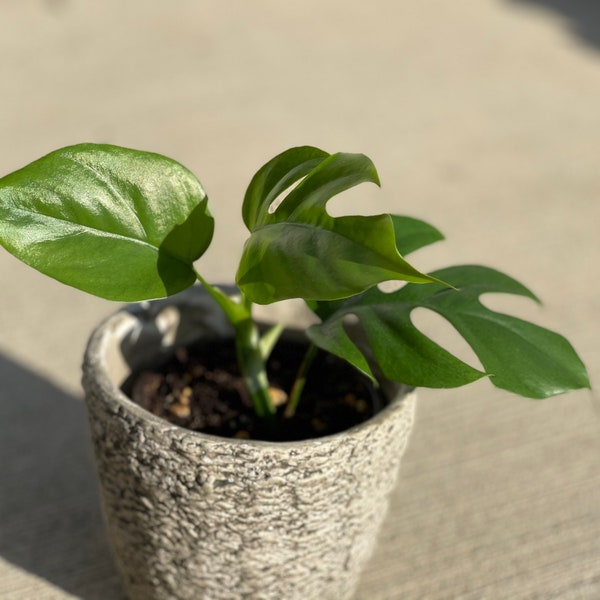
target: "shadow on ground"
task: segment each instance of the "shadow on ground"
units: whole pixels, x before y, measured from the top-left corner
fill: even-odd
[[[46,380],[0,355],[0,454],[2,461],[0,468],[0,557],[77,597],[87,600],[123,599],[122,594],[103,529],[83,403],[58,389]]]
[[[600,50],[600,0],[508,0],[513,4],[537,6],[553,11],[563,18],[564,22],[570,31],[571,31],[589,45],[593,46],[595,49]]]

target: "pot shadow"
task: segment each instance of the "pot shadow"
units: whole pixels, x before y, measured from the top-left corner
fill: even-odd
[[[0,354],[0,453],[2,460],[0,471],[0,556],[16,566],[79,598],[86,600],[124,599],[105,533],[100,509],[85,409],[82,401],[69,395],[41,377]]]
[[[600,51],[600,2],[594,0],[509,0],[512,4],[531,5],[558,13],[570,31],[580,38],[588,45]]]

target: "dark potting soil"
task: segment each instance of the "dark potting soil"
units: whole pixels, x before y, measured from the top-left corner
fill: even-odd
[[[193,430],[231,438],[246,438],[275,441],[291,441],[325,436],[345,430],[366,420],[381,410],[387,403],[368,379],[345,362],[327,353],[319,352],[313,362],[295,416],[291,418],[283,418],[284,403],[290,390],[305,352],[305,346],[287,342],[276,346],[268,362],[267,369],[271,386],[270,393],[276,404],[280,404],[275,424],[270,426],[254,416],[251,401],[246,391],[237,366],[234,340],[218,340],[212,343],[177,349],[169,361],[157,368],[133,374],[122,386],[123,391],[134,401],[150,412],[175,424]]]

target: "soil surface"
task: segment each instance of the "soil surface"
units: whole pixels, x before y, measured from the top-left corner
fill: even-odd
[[[270,425],[255,417],[236,362],[235,346],[233,340],[219,340],[208,344],[177,349],[173,357],[158,368],[133,374],[122,386],[125,393],[146,410],[179,426],[224,437],[247,438],[275,441],[291,441],[325,436],[342,431],[368,419],[384,407],[385,401],[368,379],[342,360],[323,352],[318,353],[312,365],[295,417],[283,418],[284,405],[305,352],[305,347],[299,344],[279,343],[273,351],[267,365],[272,397],[279,406],[275,423]]]

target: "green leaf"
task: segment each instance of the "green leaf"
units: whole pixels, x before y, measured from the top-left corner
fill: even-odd
[[[431,244],[444,239],[443,234],[437,229],[425,222],[414,218],[405,216],[391,215],[394,229],[397,249],[400,254],[405,255]]]
[[[368,341],[369,350],[386,377],[412,385],[427,387],[454,387],[468,383],[486,374],[497,387],[531,398],[543,398],[575,389],[590,387],[585,367],[569,343],[558,334],[520,319],[490,310],[479,301],[480,295],[490,292],[510,293],[538,300],[528,289],[510,277],[492,269],[476,266],[459,266],[436,271],[433,275],[456,286],[455,290],[438,285],[420,286],[408,284],[396,292],[386,294],[375,288],[347,301],[323,323],[309,328],[308,335],[315,344],[340,356],[364,371],[364,362],[356,360],[356,348],[349,340],[341,324],[347,315],[356,315]],[[412,323],[409,315],[416,307],[424,307],[436,312],[448,320],[472,347],[485,369],[485,374],[464,363],[421,333]]]
[[[16,257],[45,274],[74,287],[111,300],[134,301],[167,296],[189,287],[196,280],[192,262],[204,253],[212,238],[214,223],[207,206],[206,194],[194,175],[178,163],[161,155],[106,145],[82,144],[57,150],[19,170],[0,179],[0,243]]]
[[[330,155],[325,152],[310,146],[304,146],[287,150],[275,157],[261,168],[253,177],[247,189],[242,208],[242,214],[244,222],[250,231],[264,223],[268,217],[269,208],[275,199],[283,192],[311,171]]]
[[[426,223],[420,220],[405,216],[391,215],[395,234],[395,241],[396,247],[401,254],[407,254],[445,238],[437,229]],[[341,299],[330,301],[324,301],[306,300],[308,306],[323,322],[344,305],[345,299]]]
[[[368,361],[349,335],[345,328],[343,318],[334,318],[319,324],[313,325],[308,328],[307,333],[310,340],[318,347],[345,360],[351,364],[375,382],[375,377]],[[340,313],[339,317],[345,316]]]
[[[248,203],[246,222],[252,233],[246,242],[236,279],[239,287],[251,301],[264,304],[284,299],[298,297],[310,300],[334,300],[357,294],[382,281],[399,279],[419,283],[438,281],[420,272],[406,262],[397,249],[396,230],[399,218],[388,215],[331,217],[326,211],[326,204],[335,195],[364,182],[380,183],[374,165],[366,156],[359,154],[333,154],[324,159],[320,155],[316,159],[305,147],[285,153],[285,164],[281,165],[281,154],[273,167],[270,162],[258,173],[278,173],[268,185],[255,184],[247,195]],[[288,194],[274,211],[267,210],[272,200],[287,187],[291,179],[297,180],[301,174],[305,178]],[[414,227],[418,242],[400,239],[399,244],[414,248],[433,236],[432,232],[417,231],[416,220]],[[285,173],[285,165],[289,165],[294,173],[288,177]],[[310,161],[319,162],[308,173]]]

